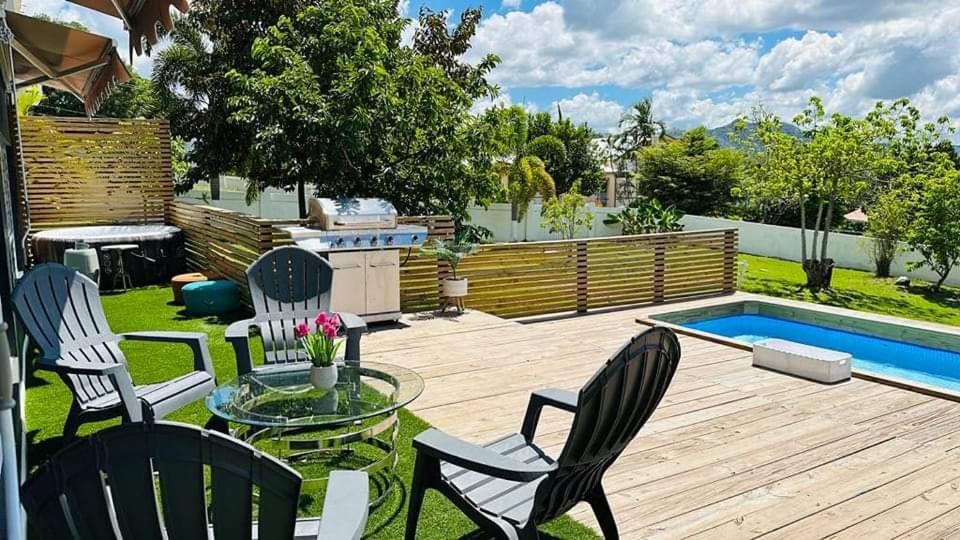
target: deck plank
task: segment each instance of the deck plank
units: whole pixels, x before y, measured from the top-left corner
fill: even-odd
[[[683,358],[676,379],[653,417],[608,473],[604,482],[623,538],[679,538],[697,535],[707,538],[796,538],[825,537],[850,538],[937,537],[960,533],[955,525],[960,517],[960,403],[859,379],[837,385],[823,385],[752,367],[750,352],[682,335]],[[547,386],[575,390],[628,338],[645,329],[634,321],[655,312],[730,302],[728,297],[538,321],[508,321],[472,310],[459,317],[407,316],[403,328],[378,330],[364,338],[364,358],[401,364],[419,372],[426,381],[425,393],[409,408],[442,430],[477,443],[518,431],[530,392]],[[537,443],[556,456],[565,442],[571,415],[547,410],[538,429]],[[580,504],[570,515],[597,528],[589,507]]]

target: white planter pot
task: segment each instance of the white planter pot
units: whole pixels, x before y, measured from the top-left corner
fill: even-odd
[[[462,278],[456,279],[448,278],[443,281],[443,296],[450,298],[465,297],[468,293],[468,278]]]
[[[311,366],[310,371],[310,382],[315,388],[322,389],[331,389],[336,385],[338,378],[338,369],[335,363],[333,365],[321,367],[315,366]]]

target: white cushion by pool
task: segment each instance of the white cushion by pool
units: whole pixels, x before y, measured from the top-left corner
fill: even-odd
[[[766,339],[753,344],[753,365],[824,383],[834,383],[848,380],[851,375],[852,356],[848,353],[821,348],[779,339]]]

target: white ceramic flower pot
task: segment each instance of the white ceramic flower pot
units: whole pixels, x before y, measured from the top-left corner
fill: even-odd
[[[446,278],[443,283],[443,296],[450,298],[465,297],[468,293],[468,278],[462,278],[455,279],[451,278]]]
[[[315,388],[322,389],[331,389],[336,385],[338,378],[338,368],[334,363],[333,365],[321,367],[317,366],[311,366],[310,371],[310,382]]]

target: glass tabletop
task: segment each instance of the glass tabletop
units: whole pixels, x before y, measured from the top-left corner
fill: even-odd
[[[422,393],[424,386],[422,378],[414,371],[395,365],[364,361],[359,365],[339,365],[336,388],[329,389],[317,389],[309,382],[310,364],[296,364],[265,368],[241,376],[216,388],[206,399],[206,405],[213,414],[229,421],[252,426],[287,428],[307,427],[334,428],[354,423],[372,417],[388,414],[410,403]]]

